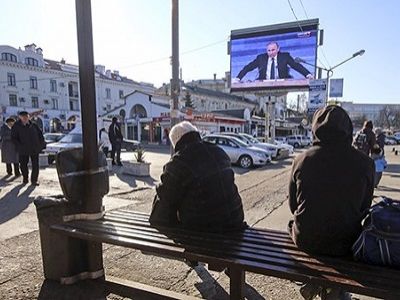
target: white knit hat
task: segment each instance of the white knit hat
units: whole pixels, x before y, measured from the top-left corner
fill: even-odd
[[[172,127],[171,132],[170,130],[169,137],[171,142],[174,148],[175,148],[176,145],[182,137],[184,135],[190,132],[196,132],[198,131],[196,127],[191,124],[191,123],[187,121],[182,121],[184,122],[181,122]]]

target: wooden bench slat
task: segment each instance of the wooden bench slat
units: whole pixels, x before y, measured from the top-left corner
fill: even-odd
[[[371,273],[374,277],[377,271],[378,271],[376,267],[364,264],[356,263],[352,261],[348,262],[338,262],[338,260],[334,258],[326,258],[321,261],[299,250],[296,252],[289,253],[283,249],[275,247],[267,247],[256,249],[250,248],[244,243],[238,243],[229,240],[227,241],[223,241],[223,247],[230,247],[228,248],[248,254],[256,254],[285,259],[295,260],[302,263],[309,263],[317,265],[327,265],[331,267],[343,269],[350,269],[351,272],[360,272],[364,273],[367,271]],[[99,220],[106,228],[119,230],[117,232],[128,232],[143,233],[143,231],[139,231],[135,228],[126,227],[119,224],[117,225],[110,223],[106,223]],[[383,268],[379,271],[384,272],[383,277],[389,279],[393,279],[397,278],[400,282],[400,273]],[[220,240],[215,240],[205,241],[201,238],[197,241],[209,245],[212,243],[215,246],[222,244]],[[148,232],[149,236],[147,238],[154,236],[162,238],[166,236],[158,231]],[[97,225],[88,223],[81,225],[92,227]],[[187,243],[190,244],[190,241],[183,241],[183,244]],[[195,239],[196,235],[189,238]],[[169,237],[173,239],[173,236]]]
[[[149,216],[149,214],[148,213],[131,210],[121,208],[123,209],[119,209],[108,211],[107,214],[111,214],[116,213],[116,214],[121,213],[127,213],[127,215],[136,215],[137,217],[141,217],[145,219],[146,220],[148,220]],[[266,232],[271,234],[275,234],[278,236],[288,237],[289,236],[287,232],[280,231],[278,230],[261,228],[257,228],[249,227],[248,229],[249,231]]]
[[[294,249],[298,249],[293,243],[292,238],[282,238],[274,236],[269,236],[268,234],[264,235],[260,235],[256,237],[247,235],[245,231],[243,232],[231,232],[223,233],[199,232],[191,231],[199,235],[203,235],[205,237],[212,237],[210,236],[217,237],[223,239],[227,237],[231,238],[235,238],[239,240],[243,240],[251,242],[256,244],[265,242],[266,237],[272,241],[285,245]],[[123,223],[132,225],[136,225],[153,228],[151,224],[147,221],[137,220],[135,219],[111,216],[106,215],[103,220],[107,220],[119,223]],[[177,227],[172,229],[170,228],[160,226],[158,227],[167,231],[184,231],[188,232],[190,230],[184,230]]]
[[[148,252],[156,252],[158,254],[168,255],[179,258],[186,258],[190,260],[197,260],[210,263],[215,263],[228,265],[234,265],[245,270],[261,274],[268,275],[290,280],[306,281],[312,278],[313,282],[326,286],[333,286],[344,287],[351,292],[361,293],[372,296],[393,296],[393,290],[395,294],[400,296],[400,293],[396,285],[389,285],[385,280],[383,283],[375,281],[371,282],[361,279],[357,281],[349,279],[344,280],[333,275],[327,274],[322,274],[315,270],[308,268],[303,268],[300,273],[295,269],[273,264],[266,262],[259,262],[251,261],[239,258],[226,257],[222,256],[217,252],[211,251],[208,253],[192,253],[188,250],[184,250],[178,247],[163,245],[162,249],[158,244],[125,237],[117,235],[103,234],[100,237],[96,231],[78,229],[64,225],[56,225],[52,227],[73,237],[99,242],[103,242],[137,249]],[[368,287],[363,285],[368,283]]]
[[[254,237],[258,237],[266,235],[267,236],[273,236],[291,242],[292,240],[288,233],[284,233],[280,232],[280,234],[276,234],[276,232],[272,231],[266,231],[262,233],[254,231],[250,227],[245,230],[244,230],[242,235],[250,236]],[[149,224],[148,221],[149,216],[143,215],[138,216],[135,214],[128,214],[124,213],[122,214],[118,211],[113,211],[107,214],[108,217],[111,217],[134,221],[134,220],[141,221],[145,222]],[[228,232],[221,234],[222,235],[238,235],[238,233],[236,232]],[[208,232],[204,234],[211,234]]]
[[[300,262],[297,260],[280,259],[275,257],[271,257],[269,252],[264,252],[268,255],[263,256],[259,254],[250,254],[245,252],[240,249],[235,252],[233,248],[229,248],[229,251],[224,250],[224,247],[221,248],[217,241],[215,241],[214,247],[204,247],[200,241],[196,242],[191,241],[185,246],[186,250],[194,253],[199,253],[208,255],[211,251],[213,256],[221,257],[225,257],[229,259],[235,259],[237,258],[248,261],[254,261],[262,263],[269,263],[284,266],[301,272],[311,270],[318,272],[319,276],[329,277],[330,276],[337,277],[336,280],[345,281],[353,280],[352,277],[360,277],[360,271],[343,268],[338,272],[336,268],[324,265],[318,265],[312,264],[306,261]],[[118,236],[129,238],[138,238],[138,235],[126,229],[117,228],[113,229]],[[376,273],[369,274],[365,273],[362,276],[364,281],[377,283],[376,277]],[[109,234],[107,228],[94,226],[88,230],[103,234]],[[174,241],[167,238],[163,239],[157,238],[157,242],[167,243],[169,245],[174,245]],[[384,281],[379,281],[380,285],[386,284],[386,280]],[[153,241],[154,236],[150,236],[150,240]],[[79,227],[79,224],[74,224],[74,227]],[[141,236],[142,239],[146,239],[146,236]],[[85,228],[88,229],[90,225]]]
[[[357,268],[361,268],[365,271],[367,270],[372,272],[383,271],[387,274],[388,278],[399,278],[400,281],[400,275],[398,271],[393,269],[375,266],[360,263],[353,261],[351,257],[347,258],[343,258],[341,257],[338,259],[334,257],[320,256],[313,256],[313,262],[318,261],[322,261],[323,264],[334,264],[340,267],[344,266],[348,267]],[[288,247],[281,243],[278,244],[263,240],[260,243],[261,247],[257,244],[252,244],[246,243],[247,239],[239,236],[237,238],[242,241],[241,245],[261,250],[266,249],[265,246],[269,250],[274,251],[270,248],[278,248],[278,252],[282,253],[283,248],[286,253],[298,257],[305,257],[311,259],[310,255],[300,250],[291,242]],[[180,230],[177,234],[181,234],[185,232],[184,230]],[[150,230],[157,230],[152,227],[148,224]],[[126,226],[133,226],[131,224]],[[174,232],[168,231],[172,234]],[[227,236],[222,236],[225,238]],[[222,240],[219,241],[222,242]]]

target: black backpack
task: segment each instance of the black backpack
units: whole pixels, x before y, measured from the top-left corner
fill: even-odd
[[[359,131],[355,137],[354,142],[354,144],[355,148],[359,150],[364,151],[367,149],[368,149],[367,135],[361,131],[360,132]]]
[[[371,207],[368,215],[364,221],[363,230],[359,238],[354,244],[352,249],[355,260],[359,260],[371,264],[400,268],[400,202],[387,198],[383,197],[383,200]]]

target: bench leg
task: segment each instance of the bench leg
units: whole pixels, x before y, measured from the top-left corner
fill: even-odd
[[[244,298],[245,284],[245,273],[246,272],[241,269],[235,268],[229,268],[230,286],[230,299],[233,300],[243,300]]]

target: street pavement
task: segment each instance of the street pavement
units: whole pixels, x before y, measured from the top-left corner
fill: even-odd
[[[21,179],[5,178],[5,168],[0,167],[0,299],[124,299],[116,295],[106,294],[101,286],[93,282],[86,282],[68,287],[63,287],[53,282],[43,281],[43,276],[37,220],[33,200],[37,196],[62,194],[54,166],[41,170],[39,178],[41,183],[40,187],[21,186]],[[115,246],[104,245],[104,258],[106,274],[151,285],[207,299],[228,299],[227,295],[229,279],[224,273],[212,272],[201,266],[191,269],[182,262],[146,255],[138,251]],[[287,201],[287,186],[292,158],[280,161],[276,161],[262,168],[247,170],[234,167],[236,182],[243,200],[246,220],[249,225],[284,230],[290,217]],[[162,166],[169,160],[169,149],[156,147],[147,151],[145,159],[151,162],[151,177],[142,179],[122,174],[120,167],[114,167],[110,180],[110,193],[103,199],[107,210],[122,207],[126,207],[149,213],[155,192],[154,188],[162,171]],[[248,299],[301,299],[297,284],[288,281],[252,274],[246,276],[247,288],[246,295]],[[385,195],[400,200],[400,156],[395,156],[390,147],[386,149],[389,165],[383,176],[380,187],[375,191],[375,196]],[[133,161],[133,153],[127,152],[122,154],[122,161]],[[357,297],[357,299],[371,299],[366,297]]]

